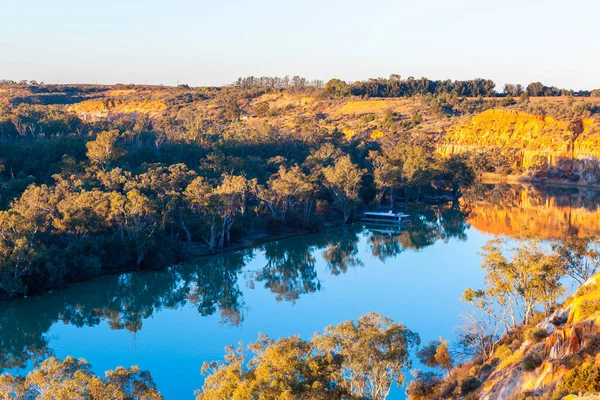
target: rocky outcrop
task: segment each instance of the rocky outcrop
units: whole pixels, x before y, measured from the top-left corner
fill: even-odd
[[[589,321],[585,321],[568,326],[558,327],[545,342],[545,350],[550,360],[557,360],[574,355],[590,344],[590,341],[600,334],[600,326],[593,320]]]
[[[520,158],[520,165],[525,168],[535,165],[544,159],[548,165],[557,165],[563,160],[584,160],[592,157],[600,159],[600,125],[592,119],[582,118],[566,121],[558,120],[548,116],[542,116],[503,109],[491,109],[483,112],[450,130],[446,136],[443,143],[438,146],[438,152],[445,154],[459,154],[468,151],[484,151],[491,148],[509,149],[514,150],[515,157]]]
[[[563,381],[569,370],[587,359],[599,361],[595,342],[600,336],[600,310],[582,312],[581,307],[587,301],[600,298],[600,273],[593,277],[552,314],[540,322],[536,327],[546,330],[549,335],[540,342],[532,342],[525,340],[515,352],[499,362],[492,363],[485,376],[481,377],[482,383],[478,398],[489,400],[509,399],[523,393],[530,393],[540,397],[535,398],[550,398],[552,392]],[[534,356],[541,357],[540,365],[532,369],[525,366],[527,358]]]

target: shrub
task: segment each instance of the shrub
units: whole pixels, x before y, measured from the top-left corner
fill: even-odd
[[[580,365],[568,371],[559,389],[571,392],[596,393],[600,392],[600,369],[590,361],[586,361]]]
[[[531,353],[524,358],[522,363],[523,367],[526,371],[532,371],[536,369],[542,364],[543,360],[543,359],[539,354],[535,353]]]
[[[582,302],[580,306],[581,318],[584,318],[591,315],[596,313],[596,312],[600,311],[600,298],[596,298],[592,299],[587,299],[583,301]]]
[[[533,327],[528,329],[527,329],[524,334],[525,338],[529,341],[534,343],[538,343],[545,339],[547,336],[548,338],[548,333],[545,329],[537,327]]]
[[[501,360],[503,360],[509,357],[513,352],[510,347],[506,344],[502,344],[495,350],[493,355]]]
[[[476,377],[472,376],[468,376],[463,380],[462,381],[460,385],[461,390],[461,394],[464,395],[468,394],[474,391],[479,387],[480,383],[478,379]]]
[[[438,374],[431,372],[425,372],[417,371],[413,373],[414,379],[410,383],[406,389],[406,393],[411,400],[424,400],[431,399],[436,393],[441,382],[441,378]]]

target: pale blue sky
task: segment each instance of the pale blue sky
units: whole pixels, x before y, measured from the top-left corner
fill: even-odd
[[[0,79],[35,79],[49,83],[146,83],[173,85],[179,82],[194,85],[218,85],[233,82],[238,76],[297,75],[325,80],[334,77],[352,81],[398,73],[402,76],[462,79],[481,77],[492,78],[499,86],[505,82],[524,83],[539,79],[546,84],[575,89],[600,88],[600,0],[345,0],[217,0],[213,1],[157,0],[0,0]]]

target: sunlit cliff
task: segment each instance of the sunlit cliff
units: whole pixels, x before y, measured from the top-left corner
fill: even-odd
[[[557,165],[561,159],[585,159],[589,157],[595,157],[600,158],[600,124],[592,118],[559,119],[549,116],[536,115],[508,109],[491,109],[474,116],[450,129],[443,142],[437,150],[446,154],[462,153],[468,151],[483,151],[490,148],[509,148],[517,150],[523,167],[530,167],[538,156],[545,158],[550,165]]]
[[[546,332],[547,337],[541,340],[525,340],[520,347],[511,353],[498,351],[496,357],[488,362],[489,367],[481,368],[482,385],[478,398],[491,400],[509,398],[516,395],[529,393],[540,397],[534,398],[562,398],[562,394],[575,391],[581,392],[583,387],[591,388],[600,386],[600,382],[594,383],[600,361],[598,339],[600,329],[600,273],[593,277],[551,315],[538,324],[537,328]],[[532,365],[530,360],[537,357],[540,361]]]

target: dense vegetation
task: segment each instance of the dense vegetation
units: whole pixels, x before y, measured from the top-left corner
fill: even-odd
[[[393,207],[396,201],[419,201],[426,195],[449,193],[458,199],[461,189],[473,183],[474,175],[463,156],[443,157],[435,153],[429,140],[410,134],[382,139],[361,137],[351,140],[336,129],[330,131],[307,122],[292,131],[281,125],[269,125],[267,112],[263,122],[249,126],[240,123],[243,99],[261,95],[252,89],[208,88],[197,90],[182,87],[156,93],[152,90],[139,96],[160,97],[166,105],[162,114],[134,112],[97,117],[85,117],[85,107],[76,113],[69,106],[20,103],[1,105],[0,113],[0,297],[5,298],[41,292],[71,281],[84,279],[105,272],[168,266],[190,253],[215,252],[252,237],[318,229],[326,223],[345,223],[352,219],[359,208],[380,206]],[[135,105],[155,110],[155,100],[136,101]],[[95,91],[83,86],[77,95],[95,96]],[[107,99],[100,107],[118,106],[120,101]],[[390,113],[384,117],[393,122],[397,117]],[[215,112],[201,109],[207,102]],[[253,106],[260,113],[261,102]]]
[[[537,324],[557,309],[558,298],[565,288],[561,282],[564,277],[592,276],[600,270],[600,256],[595,250],[599,244],[595,239],[581,238],[556,243],[551,250],[527,239],[516,249],[498,241],[492,241],[485,246],[482,267],[486,272],[485,290],[465,290],[464,301],[472,306],[463,316],[464,324],[460,329],[458,341],[451,346],[445,339],[433,340],[414,353],[423,366],[430,367],[429,371],[415,370],[406,391],[410,399],[475,399],[490,370],[499,364],[520,357],[519,370],[532,372],[541,367],[551,349],[542,342],[552,333]],[[226,361],[206,364],[202,371],[208,374],[203,388],[199,393],[199,399],[241,398],[354,398],[381,399],[386,398],[393,383],[403,386],[406,373],[411,366],[408,350],[419,343],[417,335],[375,313],[358,318],[357,324],[350,321],[326,329],[324,335],[317,334],[310,342],[297,337],[287,337],[275,341],[265,337],[247,347],[227,348]],[[570,393],[597,393],[600,367],[595,358],[600,348],[596,339],[570,355],[571,367],[546,384],[537,398],[560,397]],[[598,316],[600,312],[596,297],[577,304],[580,320]],[[581,297],[597,290],[597,284],[583,286],[577,293]],[[540,344],[530,353],[518,353],[522,344]],[[512,250],[512,257],[505,257]]]
[[[25,377],[21,377],[5,374],[0,376],[0,396],[5,399],[15,398],[28,400],[33,399],[78,399],[101,400],[107,399],[132,400],[136,399],[155,400],[163,399],[157,389],[149,373],[145,371],[140,371],[138,367],[132,367],[128,369],[121,367],[111,371],[107,371],[104,378],[96,376],[91,370],[91,366],[83,359],[77,360],[72,357],[68,357],[62,361],[55,358],[50,358],[42,363]]]

